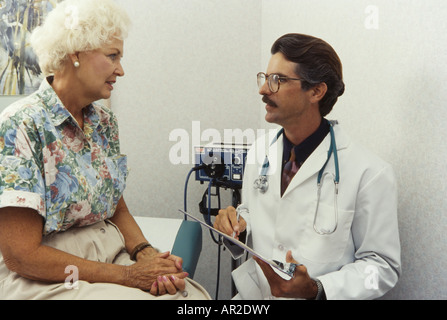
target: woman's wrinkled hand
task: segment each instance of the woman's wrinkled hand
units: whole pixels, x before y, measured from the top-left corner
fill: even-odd
[[[188,275],[188,273],[182,270],[182,259],[167,252],[163,253],[158,253],[150,255],[141,255],[135,264],[127,267],[127,274],[126,276],[129,286],[141,289],[142,290],[147,291],[154,295],[173,294],[180,290],[182,292],[185,288],[185,279]]]

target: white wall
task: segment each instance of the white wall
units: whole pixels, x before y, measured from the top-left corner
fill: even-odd
[[[190,153],[187,157],[189,164],[172,165],[169,157],[170,149],[179,144],[179,138],[174,135],[175,141],[169,141],[170,134],[183,130],[189,137],[189,152],[191,152],[193,135],[204,134],[202,139],[193,139],[198,143],[209,143],[205,129],[213,129],[223,137],[225,128],[256,128],[259,103],[256,82],[256,74],[261,66],[260,61],[261,29],[260,25],[261,3],[257,0],[169,0],[139,0],[127,1],[117,1],[125,6],[134,23],[131,32],[125,43],[123,64],[126,74],[124,78],[118,80],[112,99],[112,108],[119,118],[122,152],[128,154],[131,171],[125,196],[127,203],[134,215],[181,218],[177,210],[183,207],[183,195],[186,176],[192,166]],[[214,298],[215,291],[217,260],[217,247],[212,241],[208,232],[203,233],[203,250],[195,278],[207,288]],[[188,186],[188,210],[198,215],[198,204],[208,185],[201,185],[192,177]],[[228,252],[223,252],[222,271],[219,299],[230,299],[230,261]],[[230,205],[229,192],[222,191],[224,198],[223,206]],[[200,121],[200,128],[192,126],[195,121]]]
[[[447,2],[440,0],[421,1],[417,0],[318,0],[263,0],[262,27],[262,40],[263,64],[267,65],[270,46],[282,34],[292,32],[306,33],[323,38],[335,48],[343,62],[346,91],[328,117],[337,119],[352,136],[391,163],[394,167],[399,185],[399,216],[402,253],[403,275],[397,286],[386,297],[390,299],[447,299],[447,242],[446,238],[447,216],[446,184],[447,170],[446,160],[447,112],[445,105],[447,98],[447,35],[446,30]]]

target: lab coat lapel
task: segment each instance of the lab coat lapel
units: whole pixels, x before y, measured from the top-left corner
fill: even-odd
[[[318,173],[323,166],[327,159],[329,147],[330,147],[330,133],[325,138],[315,150],[302,165],[290,183],[283,196],[284,198],[289,193],[295,188],[311,177]],[[334,128],[335,135],[337,147],[337,151],[339,151],[346,148],[349,142],[346,136],[340,131],[340,128],[337,124]]]
[[[327,153],[329,149],[330,143],[330,139],[328,135],[317,148],[308,158],[303,164],[298,171],[291,181],[285,192],[283,198],[295,188],[308,179],[317,173],[323,166],[327,158]]]
[[[282,167],[281,162],[282,164],[283,144],[284,144],[283,135],[277,138],[277,142],[270,145],[269,150],[269,171],[268,173],[269,189],[273,190],[275,198],[278,199],[280,198],[280,189],[281,183]]]

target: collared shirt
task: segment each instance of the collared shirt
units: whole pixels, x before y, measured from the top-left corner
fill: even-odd
[[[123,193],[128,172],[127,167],[127,157],[120,154],[120,148],[117,121],[111,110],[94,103],[84,108],[84,130],[81,129],[74,118],[64,106],[47,80],[43,82],[38,91],[8,107],[0,116],[0,207],[21,207],[35,209],[44,219],[43,235],[59,231],[63,231],[73,226],[82,226],[89,225],[113,216],[117,204]]]
[[[303,142],[296,146],[294,146],[284,134],[284,140],[283,155],[282,168],[289,159],[292,148],[294,148],[296,158],[295,159],[299,169],[302,165],[312,153],[324,139],[330,131],[329,126],[329,121],[323,118],[317,130],[303,141]]]

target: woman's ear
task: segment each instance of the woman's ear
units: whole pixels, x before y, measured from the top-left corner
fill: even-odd
[[[79,52],[75,52],[77,53],[69,54],[68,56],[69,62],[76,67],[79,67]]]

